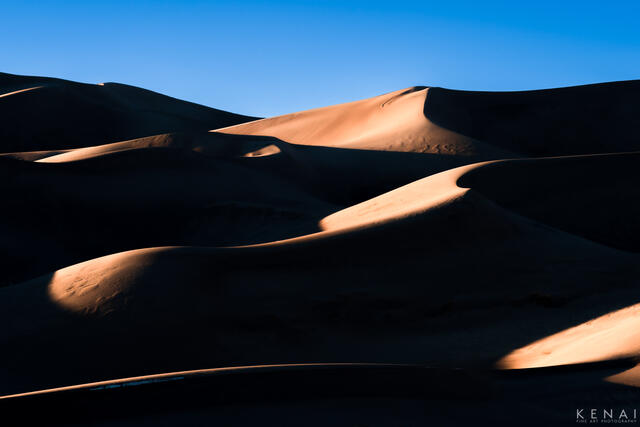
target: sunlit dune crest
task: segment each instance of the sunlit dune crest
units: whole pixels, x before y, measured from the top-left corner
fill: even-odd
[[[259,373],[283,368],[296,369],[306,369],[334,367],[348,367],[385,366],[384,364],[368,363],[306,363],[304,364],[279,364],[244,366],[238,366],[181,371],[125,378],[69,386],[10,395],[4,395],[0,396],[0,400],[32,396],[43,394],[68,391],[88,389],[95,390],[130,386],[184,379],[185,376],[196,376],[204,374],[221,374],[238,372],[239,373],[250,373],[253,371]]]
[[[478,166],[473,165],[459,168],[431,176],[407,185],[375,198],[332,214],[322,219],[319,224],[322,230],[337,230],[352,227],[360,227],[368,225],[380,224],[391,221],[397,221],[407,217],[418,215],[464,195],[468,190],[457,185],[458,179],[467,171]]]
[[[498,362],[499,366],[508,369],[515,369],[562,365],[616,359],[640,355],[640,303],[615,311],[555,334],[513,351]],[[622,375],[613,377],[621,379]]]
[[[6,97],[14,95],[23,93],[28,92],[42,88],[44,86],[34,86],[36,87],[32,87],[14,91],[6,93],[0,94],[0,98]]]
[[[281,152],[280,148],[276,145],[272,144],[254,151],[249,152],[243,155],[243,157],[260,157],[273,155],[277,154]]]
[[[632,368],[616,374],[606,377],[605,380],[612,383],[620,384],[629,386],[634,387],[640,387],[640,365],[636,365],[636,366]]]
[[[55,272],[48,286],[48,295],[55,304],[68,310],[89,314],[97,314],[101,310],[107,311],[114,302],[113,300],[122,296],[123,288],[128,285],[120,281],[109,280],[125,267],[132,254],[128,251],[92,260],[65,268]]]
[[[194,152],[209,156],[213,156],[229,158],[244,157],[261,157],[274,155],[281,152],[280,148],[275,144],[260,140],[256,141],[249,139],[245,141],[238,141],[233,137],[222,134],[202,131],[198,132],[172,133],[157,135],[112,143],[66,150],[62,153],[45,156],[34,161],[45,163],[58,163],[73,162],[92,159],[107,155],[129,151],[135,151],[139,152],[166,149],[185,152]]]

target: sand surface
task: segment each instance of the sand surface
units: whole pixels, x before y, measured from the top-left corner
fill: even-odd
[[[343,414],[347,404],[354,412],[348,422],[381,425],[400,410],[404,421],[423,419],[449,424],[479,422],[562,425],[575,423],[577,408],[634,408],[640,396],[640,369],[634,362],[640,355],[640,114],[640,82],[632,81],[525,92],[465,92],[433,87],[414,87],[355,102],[262,119],[212,109],[122,84],[89,85],[56,79],[0,74],[0,186],[4,208],[0,212],[0,344],[0,396],[131,377],[241,366],[335,363],[407,364],[435,369],[424,386],[435,391],[427,400],[408,383],[404,402],[388,413],[377,414],[394,396],[378,393],[382,406],[353,395],[331,403],[314,394],[304,406],[292,406],[290,394],[270,410],[305,415],[325,401],[328,413]],[[218,411],[184,409],[181,405],[170,417],[205,420],[234,424]],[[67,389],[43,393],[34,404],[50,402]],[[265,416],[254,399],[249,404],[257,421]],[[187,397],[204,393],[200,386],[179,391]],[[413,374],[403,373],[393,387],[401,387]],[[25,396],[2,399],[6,409]],[[508,404],[511,409],[494,419],[495,409]],[[103,424],[128,425],[125,418]],[[312,392],[296,381],[302,395]]]

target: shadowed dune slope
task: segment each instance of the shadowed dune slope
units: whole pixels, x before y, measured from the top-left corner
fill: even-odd
[[[24,280],[73,263],[114,252],[142,247],[168,245],[229,245],[275,240],[317,230],[317,222],[323,215],[336,209],[334,205],[310,194],[302,184],[286,179],[288,170],[280,174],[269,171],[279,165],[296,169],[296,164],[288,165],[286,161],[267,165],[263,170],[253,167],[253,163],[271,159],[224,156],[210,157],[194,151],[159,147],[114,152],[79,161],[63,163],[24,162],[12,159],[1,159],[3,179],[1,185],[6,209],[0,212],[0,228],[4,237],[0,243],[2,254],[3,284]]]
[[[435,124],[449,130],[481,141],[490,142],[493,146],[519,153],[526,156],[544,156],[604,153],[640,150],[640,118],[637,113],[640,108],[640,80],[634,80],[554,89],[516,92],[484,92],[462,91],[439,88],[430,88],[424,107],[424,115]]]
[[[640,171],[637,166],[640,161],[640,153],[549,158],[545,159],[505,161],[479,167],[462,177],[458,183],[464,187],[470,187],[504,207],[549,225],[612,247],[635,252],[640,251],[640,185]]]
[[[131,86],[114,83],[107,83],[99,85],[85,84],[58,79],[22,76],[0,73],[0,112],[3,122],[11,125],[0,127],[0,152],[15,152],[72,148],[101,144],[168,132],[215,128],[245,122],[255,118],[235,114],[202,106]]]
[[[606,312],[617,303],[602,295],[628,292],[639,272],[637,256],[569,234],[502,208],[473,189],[457,185],[480,171],[520,162],[508,161],[467,166],[437,174],[325,217],[319,222],[323,231],[278,242],[231,248],[154,248],[114,254],[61,269],[54,274],[0,290],[2,321],[12,325],[4,343],[15,350],[10,357],[14,369],[1,381],[14,391],[43,386],[103,379],[109,373],[156,372],[207,363],[214,366],[282,361],[297,362],[349,360],[415,362],[489,366],[507,352],[561,328],[571,327],[573,321]],[[49,356],[57,371],[36,367],[35,357],[52,344],[63,350]],[[128,349],[127,364],[108,364],[123,345]],[[534,162],[543,170],[556,159],[539,159]],[[94,355],[83,362],[70,355],[76,352]],[[624,167],[624,155],[608,158]],[[572,314],[569,318],[555,307],[566,307]],[[49,337],[34,342],[33,334]],[[542,319],[532,324],[531,316]]]
[[[4,255],[0,260],[4,273],[1,284],[18,282],[84,260],[120,251],[150,246],[187,245],[223,246],[265,242],[319,231],[318,221],[330,213],[415,180],[466,163],[463,156],[441,156],[426,154],[385,152],[291,145],[271,137],[243,136],[204,132],[168,134],[56,153],[34,162],[20,161],[10,156],[0,159],[4,179],[0,184],[6,209],[0,213],[0,225],[4,238],[0,243],[0,250]],[[249,155],[271,147],[276,149],[267,155],[257,156]]]

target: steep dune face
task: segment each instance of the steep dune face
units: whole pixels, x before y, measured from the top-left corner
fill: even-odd
[[[612,247],[634,252],[640,251],[640,206],[640,189],[637,184],[640,180],[640,172],[637,165],[640,160],[640,152],[597,156],[582,156],[500,162],[475,169],[460,179],[459,185],[472,188],[504,207],[549,225]]]
[[[460,93],[437,88],[412,88],[361,101],[238,124],[247,119],[122,85],[89,86],[56,80],[2,75],[0,105],[8,116],[1,139],[10,152],[0,155],[0,187],[5,208],[0,213],[0,323],[7,326],[0,335],[0,393],[6,394],[114,378],[209,367],[312,362],[363,362],[416,363],[477,370],[559,366],[637,356],[636,311],[640,244],[636,122],[628,113],[636,107],[634,82],[521,93]],[[536,370],[521,387],[540,397],[545,387]],[[636,372],[625,372],[610,380],[629,385],[638,384]],[[33,118],[56,107],[52,120]],[[612,152],[616,154],[572,155],[590,152]]]
[[[634,80],[545,90],[514,92],[484,92],[460,91],[441,88],[430,88],[424,107],[424,114],[429,120],[445,129],[482,141],[486,141],[505,150],[512,150],[526,156],[543,156],[606,153],[640,150],[640,119],[636,113],[640,105],[640,81]]]
[[[11,124],[0,128],[0,152],[14,152],[83,147],[170,132],[215,128],[245,122],[255,118],[235,114],[198,105],[130,86],[113,83],[98,85],[83,84],[57,79],[19,76],[0,73],[0,114],[4,123]]]

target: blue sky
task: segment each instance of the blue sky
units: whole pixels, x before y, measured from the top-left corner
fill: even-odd
[[[252,115],[269,116],[364,98],[415,85],[429,85],[472,90],[521,90],[640,78],[640,1],[539,1],[535,2],[425,1],[318,1],[314,2],[264,1],[225,2],[203,1],[22,1],[8,2],[1,0],[2,20],[0,27],[0,71],[22,74],[51,76],[92,83],[115,81],[139,86],[206,105]]]

